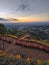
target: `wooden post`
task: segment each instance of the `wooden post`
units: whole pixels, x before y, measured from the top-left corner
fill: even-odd
[[[3,52],[5,50],[4,45],[4,40],[3,43]]]
[[[2,48],[2,41],[0,39],[0,51]]]

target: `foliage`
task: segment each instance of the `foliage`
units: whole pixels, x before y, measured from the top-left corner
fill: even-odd
[[[7,30],[6,31],[6,27],[2,24],[0,22],[0,34],[5,34]]]
[[[34,60],[36,59],[32,59],[28,57],[24,59],[24,58],[21,57],[21,55],[16,55],[14,56],[13,54],[9,54],[9,56],[5,50],[4,52],[0,52],[0,65],[49,65],[49,60],[46,61],[38,59]]]

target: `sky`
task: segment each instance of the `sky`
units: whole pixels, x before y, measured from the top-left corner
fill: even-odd
[[[49,0],[0,0],[0,23],[3,22],[3,23],[12,22],[12,23],[15,22],[47,22],[48,21],[49,23]]]

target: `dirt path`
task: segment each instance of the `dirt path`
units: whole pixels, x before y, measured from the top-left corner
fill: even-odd
[[[8,54],[11,53],[15,55],[18,54],[22,55],[25,59],[25,57],[30,57],[34,59],[39,58],[43,60],[45,60],[49,59],[49,53],[46,52],[42,50],[35,48],[29,48],[18,45],[15,45],[15,43],[16,39],[15,39],[8,37],[5,39],[10,39],[10,40],[12,43],[11,44],[4,41],[5,45],[4,43],[4,47]],[[2,48],[2,46],[3,41],[1,42],[0,40],[0,44]],[[14,40],[15,40],[15,41],[14,42]]]
[[[32,48],[27,48],[22,46],[16,45],[12,43],[13,44],[8,44],[7,42],[3,42],[6,44],[4,46],[6,51],[7,51],[8,54],[11,53],[15,54],[13,55],[19,54],[24,56],[22,57],[28,57],[35,58],[39,58],[43,60],[45,60],[49,59],[49,53],[47,53],[44,51],[38,49]]]

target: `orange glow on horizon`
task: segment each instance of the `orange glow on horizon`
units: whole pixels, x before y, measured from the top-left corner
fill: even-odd
[[[5,16],[0,16],[2,18],[8,19],[6,20],[12,23],[19,22],[43,22],[41,21],[45,22],[43,21],[49,21],[49,16],[47,15],[39,15],[37,16],[31,16],[23,17],[19,17],[9,16],[5,17],[7,16],[3,17]]]
[[[39,21],[37,22],[44,21],[49,21],[49,17],[47,16],[42,17],[44,16],[39,17],[41,16],[37,17],[32,17],[34,16],[30,17],[18,17],[19,21],[18,19],[18,22],[35,22]],[[16,22],[17,22],[17,21],[16,20]]]

